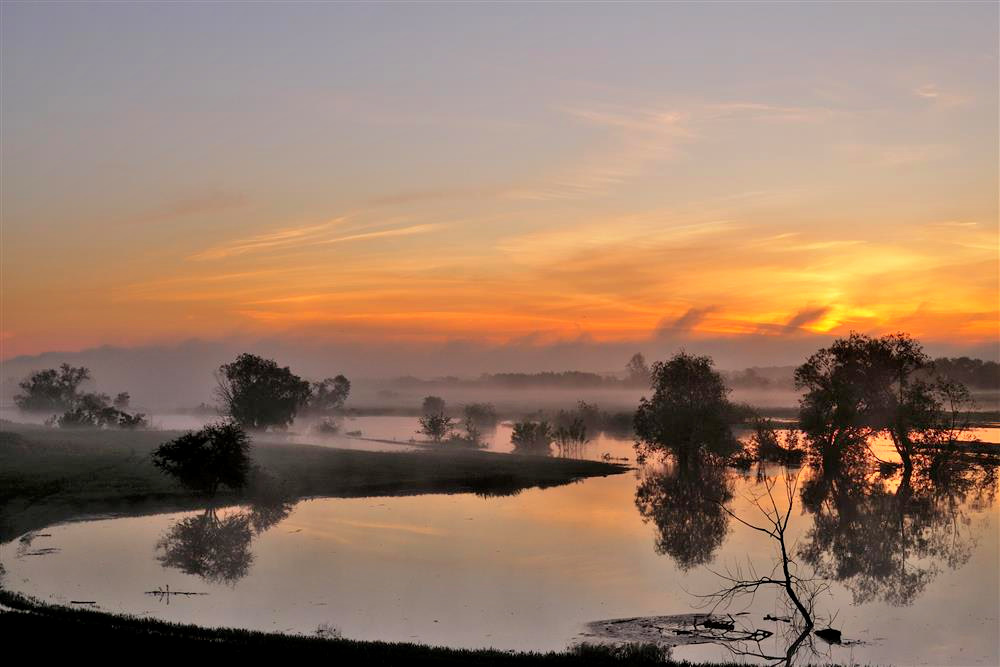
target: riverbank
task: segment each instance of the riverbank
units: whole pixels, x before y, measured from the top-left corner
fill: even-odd
[[[0,426],[0,541],[7,541],[29,531],[62,521],[93,515],[136,515],[204,507],[207,498],[190,492],[153,467],[150,456],[154,448],[181,433],[159,431],[65,430],[4,422]],[[559,485],[589,477],[619,474],[629,469],[625,466],[603,462],[469,451],[374,452],[295,444],[256,442],[251,453],[256,464],[280,485],[283,494],[291,500],[309,497],[350,497],[472,492],[487,495],[515,493],[523,489]],[[241,495],[221,492],[215,503],[240,503]]]
[[[61,645],[71,646],[78,655],[105,655],[110,649],[119,654],[168,656],[178,658],[276,658],[289,659],[316,658],[349,664],[378,665],[654,665],[678,667],[692,663],[665,660],[662,652],[652,645],[612,646],[579,645],[563,652],[540,653],[503,651],[492,649],[466,650],[407,643],[372,642],[267,633],[225,628],[209,628],[44,604],[0,588],[0,627],[7,636],[16,637],[22,645],[40,647],[57,637]],[[713,667],[722,663],[711,663],[701,667]]]

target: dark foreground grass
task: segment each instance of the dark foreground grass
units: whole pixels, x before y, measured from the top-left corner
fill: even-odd
[[[261,659],[323,659],[325,664],[362,665],[663,665],[670,666],[691,664],[671,661],[654,645],[595,646],[582,645],[563,652],[535,653],[502,651],[491,649],[465,650],[406,643],[355,641],[347,639],[328,639],[231,629],[208,628],[43,604],[26,597],[0,589],[0,604],[13,611],[0,611],[0,633],[5,637],[16,638],[18,645],[39,649],[56,641],[81,656],[129,656],[141,659],[194,659],[200,662],[206,659],[246,658]]]
[[[82,516],[102,514],[139,514],[204,507],[208,499],[187,491],[151,465],[151,450],[180,433],[163,431],[63,430],[4,422],[0,424],[0,541],[7,541],[30,530]],[[280,483],[289,499],[320,496],[347,497],[472,492],[491,495],[514,493],[525,488],[557,485],[588,477],[621,473],[627,468],[609,463],[471,451],[372,452],[280,443],[258,442],[252,452],[255,463]],[[215,502],[240,502],[240,496],[224,492]]]

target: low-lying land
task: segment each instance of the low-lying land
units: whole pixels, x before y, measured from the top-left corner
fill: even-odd
[[[81,516],[100,514],[138,514],[203,507],[207,499],[183,488],[151,465],[151,450],[179,433],[164,431],[65,430],[4,422],[0,428],[0,541],[7,541],[27,531]],[[470,451],[375,452],[337,449],[308,445],[257,443],[251,451],[255,464],[279,482],[288,499],[320,496],[339,497],[473,492],[488,495],[513,493],[526,488],[559,485],[588,477],[622,473],[627,467],[601,462]],[[239,502],[242,497],[233,493],[220,493],[215,502],[226,503]]]
[[[50,641],[54,637],[81,654],[105,654],[110,648],[120,655],[150,655],[205,659],[246,657],[291,659],[312,658],[348,665],[432,664],[437,665],[634,665],[654,664],[669,667],[691,664],[666,660],[662,650],[652,645],[597,646],[582,645],[563,652],[536,653],[503,651],[494,649],[465,650],[406,643],[319,638],[231,629],[207,628],[37,603],[29,598],[0,589],[0,628],[26,646],[34,640]]]

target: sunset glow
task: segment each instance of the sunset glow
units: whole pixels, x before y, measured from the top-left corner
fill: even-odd
[[[3,5],[3,355],[244,335],[296,335],[317,340],[533,342],[646,340],[667,329],[682,337],[907,331],[923,339],[974,345],[995,341],[998,331],[997,6],[986,2],[948,13],[944,4],[853,5],[847,12],[820,5],[727,5],[728,21],[715,26],[716,6],[650,5],[615,15],[608,6],[469,6],[244,5],[234,25],[234,7],[173,5]],[[376,24],[392,38],[361,39]],[[610,48],[627,29],[629,49]],[[831,37],[852,24],[849,42]]]

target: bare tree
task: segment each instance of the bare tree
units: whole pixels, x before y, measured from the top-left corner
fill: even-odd
[[[818,597],[829,590],[829,586],[823,579],[799,576],[797,564],[791,557],[787,534],[799,473],[792,474],[786,470],[783,475],[786,504],[782,508],[776,500],[774,490],[779,480],[774,477],[763,478],[764,492],[750,496],[751,503],[758,509],[764,520],[759,524],[745,520],[720,502],[723,511],[740,524],[768,536],[776,545],[779,557],[769,574],[760,575],[752,565],[736,568],[723,573],[710,570],[725,581],[725,586],[719,590],[701,597],[712,614],[747,596],[753,597],[757,592],[767,588],[775,588],[783,594],[789,613],[788,622],[793,638],[783,655],[775,655],[765,651],[762,642],[774,634],[765,630],[747,630],[735,636],[723,636],[720,642],[736,655],[757,657],[769,661],[774,665],[791,665],[796,653],[807,644],[814,655],[819,655],[812,642],[811,635],[818,622],[815,609]],[[816,633],[825,639],[839,639],[840,632],[826,628]],[[719,627],[727,633],[735,630],[735,621],[730,617],[731,623],[718,623]]]

